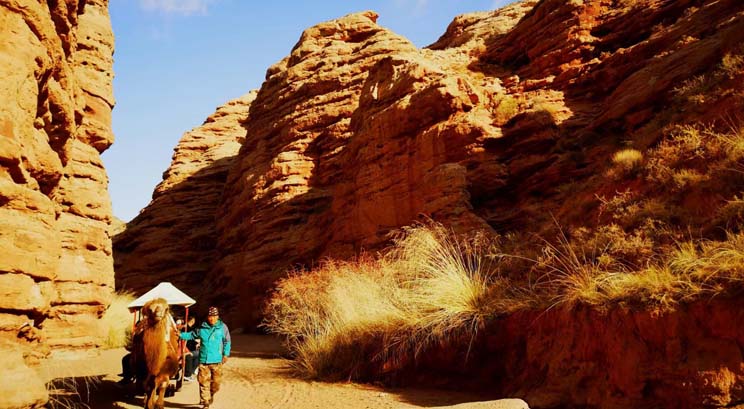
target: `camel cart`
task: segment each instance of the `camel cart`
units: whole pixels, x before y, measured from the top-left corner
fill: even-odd
[[[130,303],[128,306],[129,311],[133,313],[133,332],[136,324],[141,317],[141,309],[148,301],[159,298],[164,298],[171,307],[173,305],[185,307],[184,324],[188,322],[189,314],[189,307],[195,304],[195,300],[184,293],[169,282],[161,282],[155,287]],[[185,368],[185,361],[184,357],[185,347],[185,341],[179,339],[180,357],[180,364],[181,368],[179,378],[176,380],[175,391],[179,391],[183,383]]]

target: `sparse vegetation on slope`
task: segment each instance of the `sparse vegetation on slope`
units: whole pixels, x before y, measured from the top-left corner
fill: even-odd
[[[677,241],[671,238],[671,244],[657,246],[650,234],[654,225],[630,234],[614,223],[592,232],[581,228],[569,236],[561,231],[555,241],[509,237],[486,240],[482,236],[466,239],[454,236],[439,224],[406,229],[395,245],[379,257],[364,256],[353,262],[327,261],[310,273],[293,275],[281,281],[268,306],[268,329],[286,337],[298,371],[312,378],[369,378],[374,368],[388,370],[409,361],[432,345],[471,340],[489,319],[520,310],[539,310],[587,305],[602,309],[618,304],[667,310],[681,302],[724,293],[737,286],[744,278],[744,233],[729,233],[725,240],[717,241],[704,239]],[[673,236],[670,230],[657,235]]]

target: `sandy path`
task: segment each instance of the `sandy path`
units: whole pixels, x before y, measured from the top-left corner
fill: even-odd
[[[291,376],[283,359],[277,357],[281,350],[275,339],[267,336],[238,335],[233,337],[233,355],[224,368],[223,384],[212,405],[213,409],[241,408],[262,409],[341,409],[353,408],[363,409],[416,408],[427,407],[517,409],[527,408],[523,401],[517,400],[483,401],[483,397],[449,391],[410,389],[390,390],[361,384],[309,382]],[[121,357],[127,352],[123,349],[102,351],[99,355],[83,360],[50,359],[39,371],[45,379],[56,379],[58,383],[77,384],[78,396],[61,393],[54,399],[67,401],[76,407],[107,408],[141,408],[142,398],[133,396],[133,388],[117,386]],[[172,397],[166,399],[165,408],[198,408],[198,386],[196,382],[184,384],[182,389]]]

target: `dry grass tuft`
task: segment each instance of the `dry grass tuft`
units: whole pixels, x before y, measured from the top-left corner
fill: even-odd
[[[467,333],[472,337],[490,313],[494,304],[488,304],[489,278],[483,267],[480,244],[461,240],[439,225],[406,229],[395,241],[395,246],[383,256],[376,258],[364,256],[353,262],[327,261],[312,272],[301,275],[296,273],[281,281],[268,306],[266,327],[273,332],[284,335],[294,356],[297,369],[310,377],[358,376],[368,364],[371,354],[378,360],[399,362],[419,353],[430,344],[447,340],[449,335]]]
[[[494,119],[495,123],[500,124],[505,124],[513,117],[519,112],[519,101],[514,97],[510,95],[506,94],[498,99],[496,107],[494,110]]]
[[[545,274],[541,281],[545,283],[538,291],[543,306],[548,308],[560,305],[571,306],[577,304],[598,306],[603,308],[615,303],[631,303],[653,308],[671,309],[680,302],[690,300],[705,294],[712,295],[723,293],[744,280],[744,233],[729,233],[724,241],[696,240],[681,241],[669,248],[648,256],[645,265],[639,266],[616,261],[608,263],[602,260],[613,260],[614,254],[612,247],[616,242],[610,243],[589,255],[581,243],[572,242],[562,235],[558,245],[547,244],[545,252],[548,256],[538,260],[536,267]]]
[[[730,119],[717,129],[711,126],[693,125],[678,126],[673,129],[668,139],[663,140],[650,154],[647,167],[648,180],[662,187],[668,188],[670,192],[686,191],[692,188],[706,188],[722,193],[730,190],[730,185],[739,181],[744,172],[741,162],[744,157],[744,121]]]
[[[106,336],[103,343],[103,348],[120,348],[126,345],[129,331],[131,330],[132,320],[131,314],[128,310],[127,305],[136,299],[132,293],[125,292],[123,293],[115,293],[111,302],[101,319],[100,323]]]
[[[633,149],[625,149],[615,153],[612,158],[612,162],[621,173],[626,175],[638,171],[641,167],[643,163],[643,155],[640,151]]]
[[[722,59],[719,69],[728,79],[733,79],[740,75],[744,70],[744,55],[733,53],[726,53]],[[739,50],[740,52],[743,50]]]
[[[101,381],[100,377],[96,376],[87,376],[85,377],[71,377],[57,378],[47,383],[46,386],[49,397],[47,405],[48,409],[88,409],[92,407],[85,402],[91,402],[91,394],[97,388]]]

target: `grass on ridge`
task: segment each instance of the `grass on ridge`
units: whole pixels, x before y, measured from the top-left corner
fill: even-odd
[[[583,304],[604,308],[621,302],[653,308],[672,309],[678,303],[704,295],[721,294],[744,279],[744,233],[729,233],[725,241],[693,240],[678,242],[651,256],[645,253],[649,245],[612,226],[590,235],[571,238],[561,234],[556,244],[545,242],[538,256],[505,254],[492,242],[478,238],[466,240],[452,234],[438,224],[405,229],[392,248],[379,257],[363,256],[356,260],[347,262],[329,260],[309,273],[296,272],[280,282],[268,305],[266,326],[270,331],[285,336],[297,370],[311,378],[364,378],[375,364],[378,370],[409,361],[431,346],[451,342],[461,343],[470,341],[489,319],[520,310],[539,310]],[[531,275],[539,278],[530,283],[507,279],[500,267],[509,257],[531,261]],[[633,251],[642,251],[647,263],[640,265],[625,262],[618,256]]]

